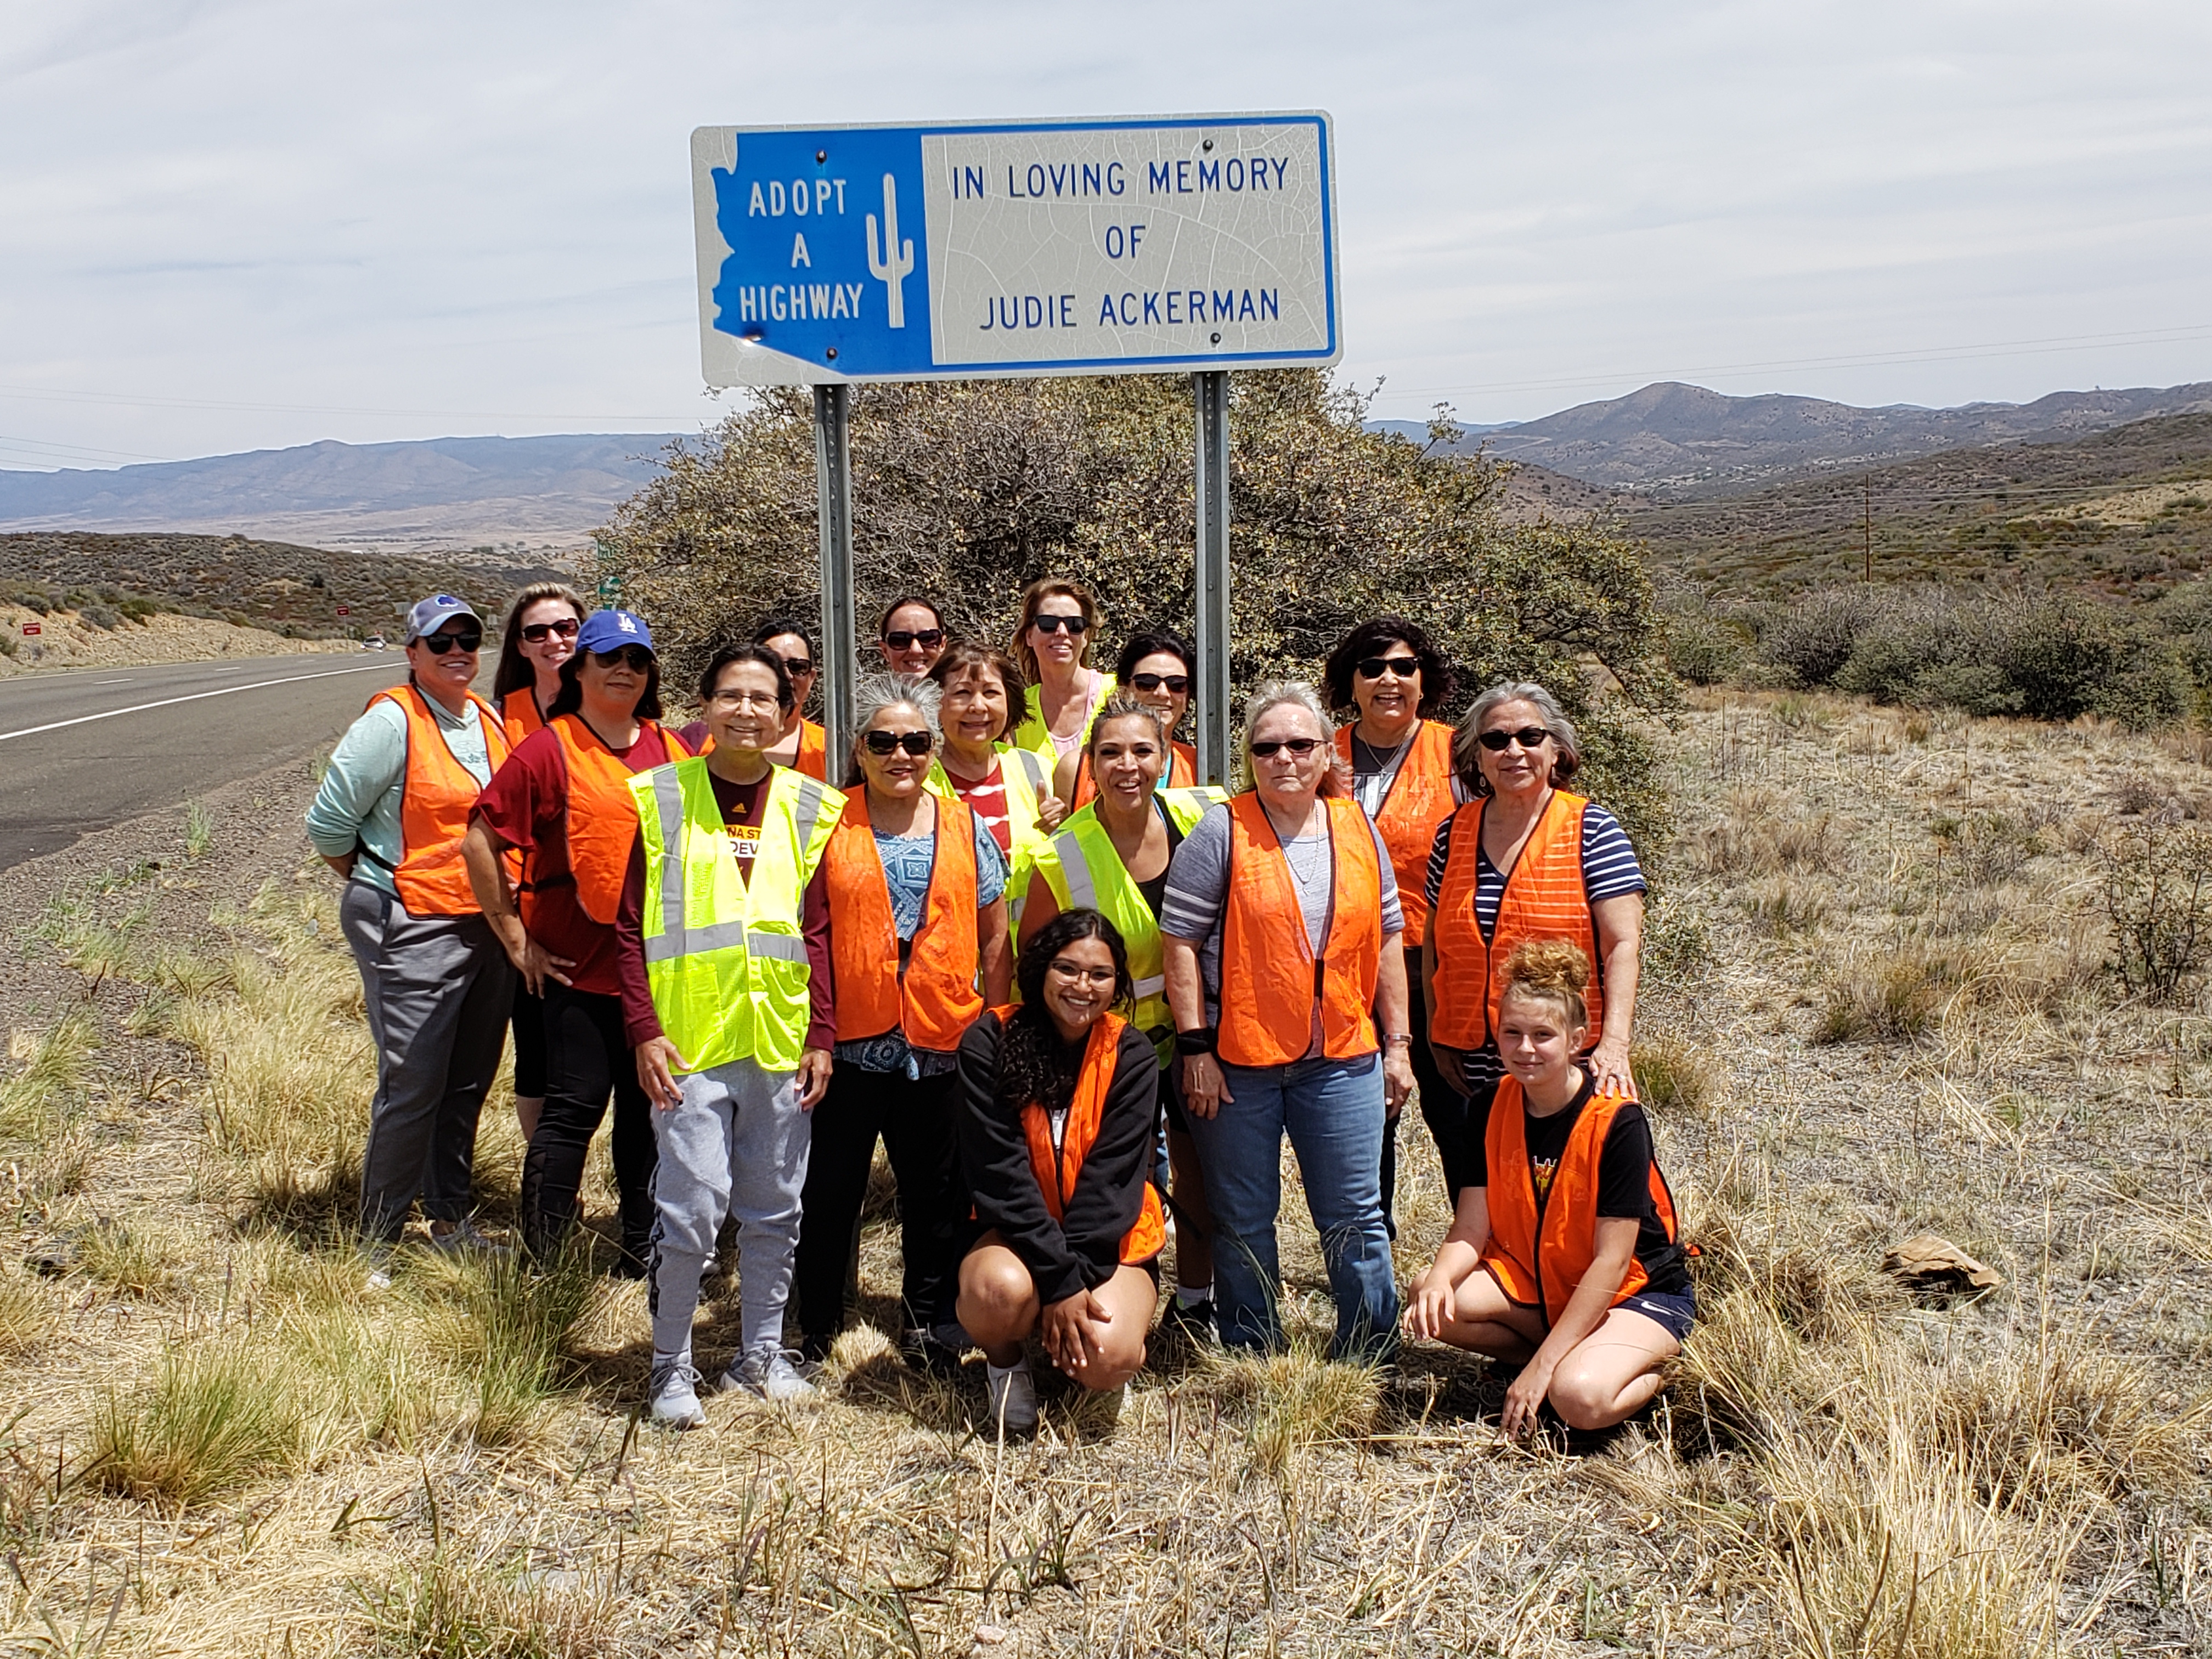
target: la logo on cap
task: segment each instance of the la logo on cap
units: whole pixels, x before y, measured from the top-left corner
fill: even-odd
[[[617,611],[617,623],[623,632],[631,634],[636,633],[637,628],[634,619],[629,613]]]

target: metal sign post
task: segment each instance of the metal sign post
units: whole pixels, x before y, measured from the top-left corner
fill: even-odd
[[[826,752],[833,781],[842,777],[853,744],[857,646],[853,564],[848,390],[844,384],[831,383],[814,386],[816,453],[817,477],[823,670],[818,680],[823,692]]]
[[[1231,599],[1228,555],[1230,497],[1227,373],[1204,370],[1193,376],[1196,413],[1195,460],[1195,611],[1198,658],[1196,686],[1198,769],[1202,782],[1227,785],[1231,769]]]

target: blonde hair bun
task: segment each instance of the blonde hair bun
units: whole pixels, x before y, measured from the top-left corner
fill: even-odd
[[[1588,1024],[1588,1012],[1583,993],[1590,976],[1591,964],[1589,954],[1570,940],[1553,939],[1525,940],[1513,950],[1504,965],[1501,999],[1515,994],[1554,1003],[1569,1027]]]

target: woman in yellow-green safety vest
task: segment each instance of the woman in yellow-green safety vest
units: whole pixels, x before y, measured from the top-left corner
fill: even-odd
[[[741,1341],[721,1383],[775,1401],[801,1397],[812,1389],[782,1347],[781,1331],[798,1239],[812,1109],[828,1088],[835,1030],[829,1003],[827,907],[819,868],[846,802],[840,791],[764,757],[786,724],[795,695],[785,664],[774,650],[750,645],[723,649],[711,661],[698,688],[714,745],[708,756],[659,767],[630,780],[641,826],[617,921],[626,1024],[658,1140],[657,1221],[650,1266],[654,1349],[648,1405],[655,1420],[682,1428],[704,1424],[690,1343],[702,1274],[726,1216],[738,1223]]]
[[[1087,665],[1101,620],[1097,603],[1087,589],[1073,580],[1047,577],[1032,583],[1024,592],[1020,617],[1009,650],[1028,684],[1018,722],[1009,736],[1013,746],[1039,754],[1049,777],[1062,757],[1082,750],[1092,720],[1117,688],[1115,676]]]
[[[1054,917],[1073,908],[1096,909],[1113,922],[1125,942],[1136,1000],[1133,1023],[1153,1042],[1161,1067],[1159,1082],[1176,1221],[1177,1293],[1170,1318],[1195,1339],[1212,1333],[1211,1220],[1195,1149],[1175,1091],[1174,1024],[1166,1001],[1158,917],[1174,849],[1224,792],[1206,787],[1159,788],[1170,760],[1170,737],[1155,708],[1119,695],[1105,703],[1091,728],[1086,756],[1098,793],[1090,804],[1070,815],[1035,851],[1018,933],[1024,945]]]

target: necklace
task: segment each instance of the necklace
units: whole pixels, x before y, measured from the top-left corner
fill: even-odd
[[[1296,883],[1301,889],[1310,888],[1322,875],[1328,859],[1329,845],[1326,834],[1316,837],[1294,839],[1282,842],[1286,860]],[[1304,867],[1301,867],[1301,858],[1304,860]]]

